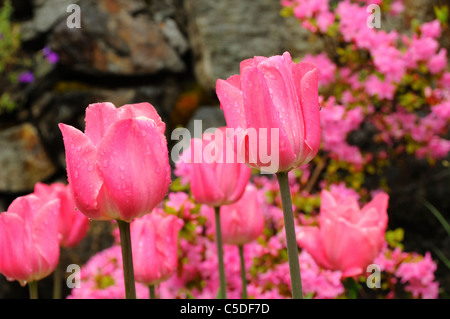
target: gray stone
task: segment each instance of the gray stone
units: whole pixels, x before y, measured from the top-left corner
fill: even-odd
[[[0,191],[5,192],[23,192],[32,191],[36,183],[52,176],[56,170],[55,166],[49,158],[41,142],[41,140],[35,127],[29,123],[24,124],[6,129],[0,132],[0,149],[2,150],[0,154]]]
[[[65,21],[60,21],[55,27],[50,38],[50,46],[59,53],[61,64],[76,71],[92,74],[139,75],[152,74],[163,71],[176,72],[181,72],[185,70],[185,66],[178,53],[181,45],[176,41],[177,48],[173,48],[169,42],[175,39],[173,28],[166,30],[166,35],[162,32],[157,22],[152,18],[145,2],[141,0],[126,1],[122,0],[101,0],[97,1],[87,0],[81,6],[82,15],[81,20],[81,28],[68,29]],[[168,34],[173,36],[166,40]]]
[[[67,13],[67,7],[71,4],[75,4],[79,3],[79,0],[33,0],[34,15],[32,19],[21,24],[21,34],[22,40],[27,41],[34,39],[37,36],[41,34],[46,33],[51,29],[56,22],[70,15],[71,12]]]
[[[302,52],[309,51],[315,46],[306,42],[307,33],[300,29],[300,25],[293,25],[294,21],[287,22],[280,14],[281,6],[279,1],[275,0],[244,1],[238,0],[219,1],[199,0],[187,0],[183,2],[187,13],[188,32],[194,57],[194,64],[196,78],[204,88],[210,90],[214,89],[217,78],[225,79],[234,74],[239,73],[239,64],[242,60],[256,56],[269,56],[281,54],[288,49],[294,57]]]

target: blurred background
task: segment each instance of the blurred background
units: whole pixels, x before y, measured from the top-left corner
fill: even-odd
[[[324,44],[321,39],[301,28],[294,18],[284,18],[280,13],[282,7],[278,0],[21,0],[11,0],[11,10],[2,9],[0,20],[0,211],[5,211],[13,198],[32,192],[36,182],[66,181],[63,142],[57,124],[62,122],[83,129],[85,109],[90,103],[109,101],[118,106],[131,103],[146,102],[153,104],[166,124],[169,148],[178,141],[171,141],[170,134],[178,126],[192,127],[193,119],[203,119],[203,129],[226,124],[214,90],[217,78],[224,79],[239,72],[239,62],[256,55],[269,56],[289,51],[294,58],[324,51]],[[437,245],[442,253],[450,257],[450,241],[439,222],[414,199],[422,196],[431,201],[448,220],[450,209],[450,179],[449,168],[442,165],[429,166],[412,159],[403,166],[393,167],[389,173],[391,192],[389,228],[402,227],[405,231],[404,249],[423,252]],[[96,251],[111,246],[110,230],[93,222],[89,235],[76,249],[61,255],[72,263],[82,264]],[[445,4],[450,5],[450,1],[405,0],[405,13],[400,17],[382,22],[395,29],[409,29],[413,18],[423,22],[434,19],[433,4]],[[28,292],[16,283],[9,283],[0,275],[0,298],[28,297]],[[72,21],[74,11],[66,10],[72,3],[80,7],[81,28],[69,28],[67,22]],[[442,285],[448,287],[450,283],[448,268],[440,267],[436,274]],[[450,35],[448,27],[441,38],[441,45],[450,51]],[[42,298],[51,297],[51,292],[44,289],[41,293]],[[6,7],[6,1],[0,0],[0,7]],[[50,283],[52,278],[43,281]]]

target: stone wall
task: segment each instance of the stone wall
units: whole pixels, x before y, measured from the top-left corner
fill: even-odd
[[[84,112],[89,103],[109,101],[117,105],[147,101],[154,105],[167,125],[168,140],[171,147],[170,132],[178,125],[192,127],[192,119],[203,119],[203,128],[225,124],[214,90],[216,80],[239,72],[239,61],[257,55],[270,56],[288,51],[296,58],[308,52],[320,52],[323,43],[300,28],[295,20],[282,18],[279,13],[281,8],[279,0],[68,0],[13,0],[16,22],[20,22],[24,50],[31,56],[46,46],[59,53],[58,65],[41,72],[36,81],[24,90],[25,104],[12,114],[2,116],[0,123],[0,211],[4,211],[15,197],[32,192],[35,182],[51,182],[66,179],[63,143],[57,124],[62,122],[84,129]],[[97,250],[110,245],[111,240],[104,229],[93,226],[88,238],[76,252],[64,253],[63,258],[83,263]],[[405,0],[409,16],[416,16],[427,22],[432,11],[425,0]],[[81,29],[69,29],[66,24],[68,4],[78,4],[81,9]],[[409,20],[392,21],[394,27],[408,27]],[[14,296],[10,288],[1,288],[0,297]]]

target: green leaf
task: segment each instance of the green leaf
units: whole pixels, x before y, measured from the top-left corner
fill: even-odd
[[[430,211],[436,217],[443,227],[449,236],[450,236],[450,226],[449,224],[440,212],[430,203],[427,200],[423,199],[422,200],[423,205],[427,207]]]
[[[308,294],[304,296],[304,299],[312,299],[314,295],[314,292],[310,292],[312,293],[308,293]]]
[[[292,7],[283,7],[280,11],[280,15],[285,18],[292,16],[294,11]]]
[[[449,11],[447,6],[437,7],[439,6],[434,6],[434,11],[437,18],[442,24],[446,23],[448,19],[448,15]]]
[[[349,277],[350,278],[345,279],[343,283],[346,290],[347,297],[350,299],[356,299],[360,288],[360,286],[353,278]]]

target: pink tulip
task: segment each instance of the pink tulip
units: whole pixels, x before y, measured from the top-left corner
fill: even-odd
[[[58,228],[60,236],[60,245],[68,248],[76,246],[86,235],[89,227],[89,219],[83,214],[76,209],[76,206],[71,193],[69,187],[61,183],[55,183],[48,185],[41,183],[37,183],[34,190],[34,194],[40,198],[45,202],[47,202],[53,199],[60,199],[60,204]]]
[[[86,111],[86,128],[84,133],[71,126],[59,124],[64,140],[69,185],[78,209],[88,217],[95,220],[108,220],[119,219],[127,222],[151,212],[156,205],[161,202],[168,190],[170,182],[170,169],[168,157],[167,141],[164,135],[165,125],[161,120],[153,106],[148,103],[127,105],[117,108],[111,103],[90,104]]]
[[[251,169],[244,163],[237,162],[237,159],[227,162],[227,156],[228,152],[234,153],[233,149],[226,147],[232,143],[227,143],[226,129],[223,127],[217,130],[212,134],[204,133],[201,140],[197,138],[193,138],[191,142],[191,176],[190,180],[191,184],[191,189],[194,199],[200,203],[215,206],[228,205],[240,199],[251,176]],[[196,154],[199,154],[198,159]]]
[[[264,218],[262,210],[262,202],[257,189],[250,183],[246,188],[246,189],[240,200],[230,205],[221,206],[220,213],[222,232],[222,238],[224,243],[234,245],[243,245],[256,239],[260,234],[261,236],[264,226]],[[210,219],[214,221],[214,217]]]
[[[46,277],[53,272],[59,261],[59,242],[57,222],[59,207],[59,200],[53,200],[45,203],[35,195],[31,194],[25,196],[19,197],[13,201],[6,212],[0,214],[0,272],[9,280],[17,280],[22,285],[31,282],[37,281]]]
[[[318,68],[312,64],[306,63],[294,63],[289,53],[285,52],[282,56],[262,57],[256,57],[242,61],[240,65],[240,74],[229,77],[226,81],[219,79],[216,86],[216,91],[225,115],[227,126],[242,131],[243,136],[249,133],[245,139],[245,144],[238,145],[238,149],[246,149],[240,156],[245,157],[245,161],[253,167],[260,169],[272,166],[269,172],[285,172],[308,163],[318,152],[321,137],[319,115],[318,88]],[[269,163],[263,157],[262,149],[267,147],[277,153],[272,155]],[[273,140],[270,136],[274,129],[278,129],[279,140]],[[256,140],[251,138],[250,130],[259,136]],[[267,131],[267,141],[263,137],[262,128]],[[279,163],[272,163],[278,159]]]
[[[176,216],[167,214],[159,208],[152,213],[134,220],[131,224],[131,237],[135,278],[135,280],[148,286],[156,284],[169,278],[177,270],[178,250],[178,233],[182,226],[182,222]]]
[[[326,268],[343,271],[343,277],[350,277],[364,273],[368,265],[372,263],[381,250],[385,239],[385,235],[388,219],[387,210],[389,196],[381,192],[360,210],[357,200],[352,195],[340,200],[337,196],[323,189],[321,196],[321,206],[319,218],[319,227],[306,226],[301,228],[297,236],[297,241],[300,247],[306,249],[313,257],[319,265]]]

